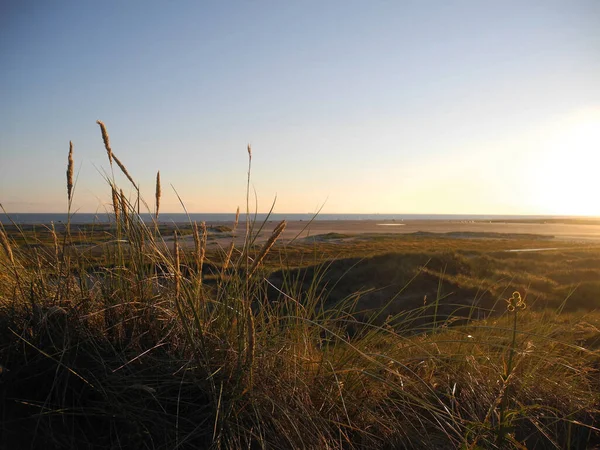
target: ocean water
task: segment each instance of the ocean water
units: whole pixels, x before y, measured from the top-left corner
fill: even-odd
[[[279,221],[283,220],[294,221],[308,221],[312,219],[319,221],[348,221],[365,220],[388,221],[435,220],[447,220],[456,221],[534,219],[548,219],[553,218],[557,216],[526,215],[515,215],[439,214],[320,214],[315,217],[313,214],[293,213],[276,213],[269,216],[268,220]],[[68,219],[67,214],[51,213],[13,213],[8,216],[0,214],[0,223],[9,224],[13,221],[19,224],[38,224],[65,223]],[[184,213],[160,214],[159,223],[185,223],[189,221],[204,221],[212,223],[225,222],[232,222],[235,218],[235,213],[193,213],[188,216]],[[112,220],[112,215],[104,213],[100,214],[86,213],[76,213],[71,216],[71,224],[107,223]],[[153,215],[143,213],[139,215],[144,221],[151,222]],[[256,215],[256,220],[263,221],[268,218],[266,213],[260,213]],[[245,221],[245,214],[240,214],[240,221]]]

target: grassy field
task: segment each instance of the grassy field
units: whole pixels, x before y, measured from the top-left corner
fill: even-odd
[[[112,223],[104,226],[4,227],[0,234],[0,388],[1,448],[122,448],[145,449],[200,448],[327,448],[331,449],[372,448],[591,448],[600,445],[600,250],[592,245],[552,244],[557,250],[536,253],[506,251],[540,247],[537,236],[481,235],[323,235],[288,243],[280,239],[285,223],[278,224],[264,242],[254,239],[261,225],[242,220],[230,229],[211,229],[193,222],[176,228],[159,225],[160,181],[153,209],[157,222],[147,224],[138,220],[138,199],[122,196],[113,176],[106,179],[113,196]],[[111,168],[122,171],[135,187],[134,179],[112,152],[105,128],[101,126]],[[208,245],[212,236],[244,236],[243,243],[221,247]],[[67,172],[68,205],[74,194],[71,152]],[[182,246],[180,238],[191,233],[193,246]]]

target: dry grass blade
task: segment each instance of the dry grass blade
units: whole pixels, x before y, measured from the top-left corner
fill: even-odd
[[[234,247],[234,242],[232,241],[229,246],[223,263],[223,270],[227,269],[229,265],[233,253]]]
[[[113,208],[115,216],[115,220],[118,224],[120,216],[119,195],[116,190],[113,186],[111,186],[112,194],[112,200]]]
[[[162,193],[161,188],[160,175],[160,171],[158,171],[157,174],[156,178],[155,197],[155,214],[156,220],[158,220],[160,205],[160,201]]]
[[[120,200],[121,212],[125,226],[128,228],[129,226],[128,203],[124,193],[122,189],[120,191]]]
[[[127,178],[129,180],[136,190],[138,190],[138,187],[124,165],[123,164],[116,156],[117,155],[112,154],[112,157],[122,172]]]
[[[200,237],[197,223],[198,222],[194,221],[193,226],[193,235],[195,250],[195,259],[197,266],[200,259],[201,246],[200,241]]]
[[[175,297],[178,298],[180,294],[180,282],[181,284],[180,275],[180,251],[178,243],[178,235],[176,231],[174,233],[174,247],[173,251],[174,255],[174,265],[175,287]]]
[[[113,160],[115,161],[123,173],[136,189],[138,189],[137,184],[133,180],[133,179],[122,162],[116,157],[112,151],[110,144],[109,136],[105,125],[102,121],[98,120],[97,123],[101,129],[102,136],[109,160],[111,167]]]
[[[238,205],[236,212],[234,223],[232,229],[232,231],[235,231],[237,228],[239,222],[239,218],[240,212],[239,206]]]
[[[255,272],[258,267],[264,259],[272,247],[285,229],[287,224],[285,220],[283,220],[276,226],[271,235],[258,254],[248,272],[248,277],[251,277]]]
[[[105,125],[102,121],[98,120],[97,119],[97,124],[100,126],[103,140],[105,148],[106,149],[110,165],[112,166],[113,157],[112,152],[112,150],[110,146],[110,142],[108,133]]]
[[[0,243],[2,246],[6,255],[12,264],[14,264],[14,256],[9,242],[6,234],[4,230],[0,229]]]
[[[73,182],[74,167],[73,152],[73,145],[71,140],[69,144],[68,165],[66,174],[67,178],[67,185],[68,199],[70,203],[72,196],[72,192],[74,183]]]
[[[201,234],[198,228],[197,222],[194,222],[193,233],[195,248],[195,259],[198,275],[201,280],[202,269],[204,260],[205,259],[206,249],[207,231],[205,222],[201,222]]]
[[[252,388],[253,382],[253,364],[255,356],[255,349],[256,333],[254,317],[250,302],[248,302],[247,309],[247,338],[248,344],[246,356],[246,365],[248,369],[248,389]]]
[[[55,254],[55,261],[59,261],[59,248],[58,235],[57,235],[55,227],[54,222],[51,222],[51,230],[50,228],[51,235],[53,239],[53,242]]]

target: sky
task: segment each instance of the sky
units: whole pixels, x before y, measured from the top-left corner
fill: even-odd
[[[73,144],[77,180],[72,209],[85,213],[108,210],[111,194],[105,177],[113,177],[96,120],[106,122],[113,150],[140,186],[142,195],[153,210],[155,172],[162,173],[162,212],[183,212],[176,191],[189,212],[234,212],[238,206],[245,210],[248,161],[247,144],[252,145],[251,208],[266,212],[276,198],[275,212],[378,213],[531,214],[600,215],[600,0],[463,1],[183,1],[3,0],[0,4],[0,203],[9,212],[65,212],[67,207],[65,171],[70,140]],[[116,167],[114,176],[127,195],[135,193]]]

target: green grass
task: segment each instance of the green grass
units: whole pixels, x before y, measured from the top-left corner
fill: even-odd
[[[157,449],[186,448],[470,448],[589,448],[600,443],[600,311],[600,253],[596,248],[563,249],[545,253],[506,253],[505,249],[539,247],[539,239],[531,236],[496,236],[473,239],[449,235],[361,236],[331,235],[267,248],[254,239],[262,224],[241,221],[239,228],[207,232],[245,235],[245,243],[224,249],[199,246],[175,251],[172,226],[142,223],[137,216],[137,199],[119,203],[119,220],[103,227],[5,228],[0,258],[0,448],[124,448]],[[527,308],[508,311],[506,301],[516,290],[522,295]],[[176,227],[180,236],[194,232],[192,223]],[[251,267],[268,250],[255,273]],[[106,179],[115,188],[114,176]]]

